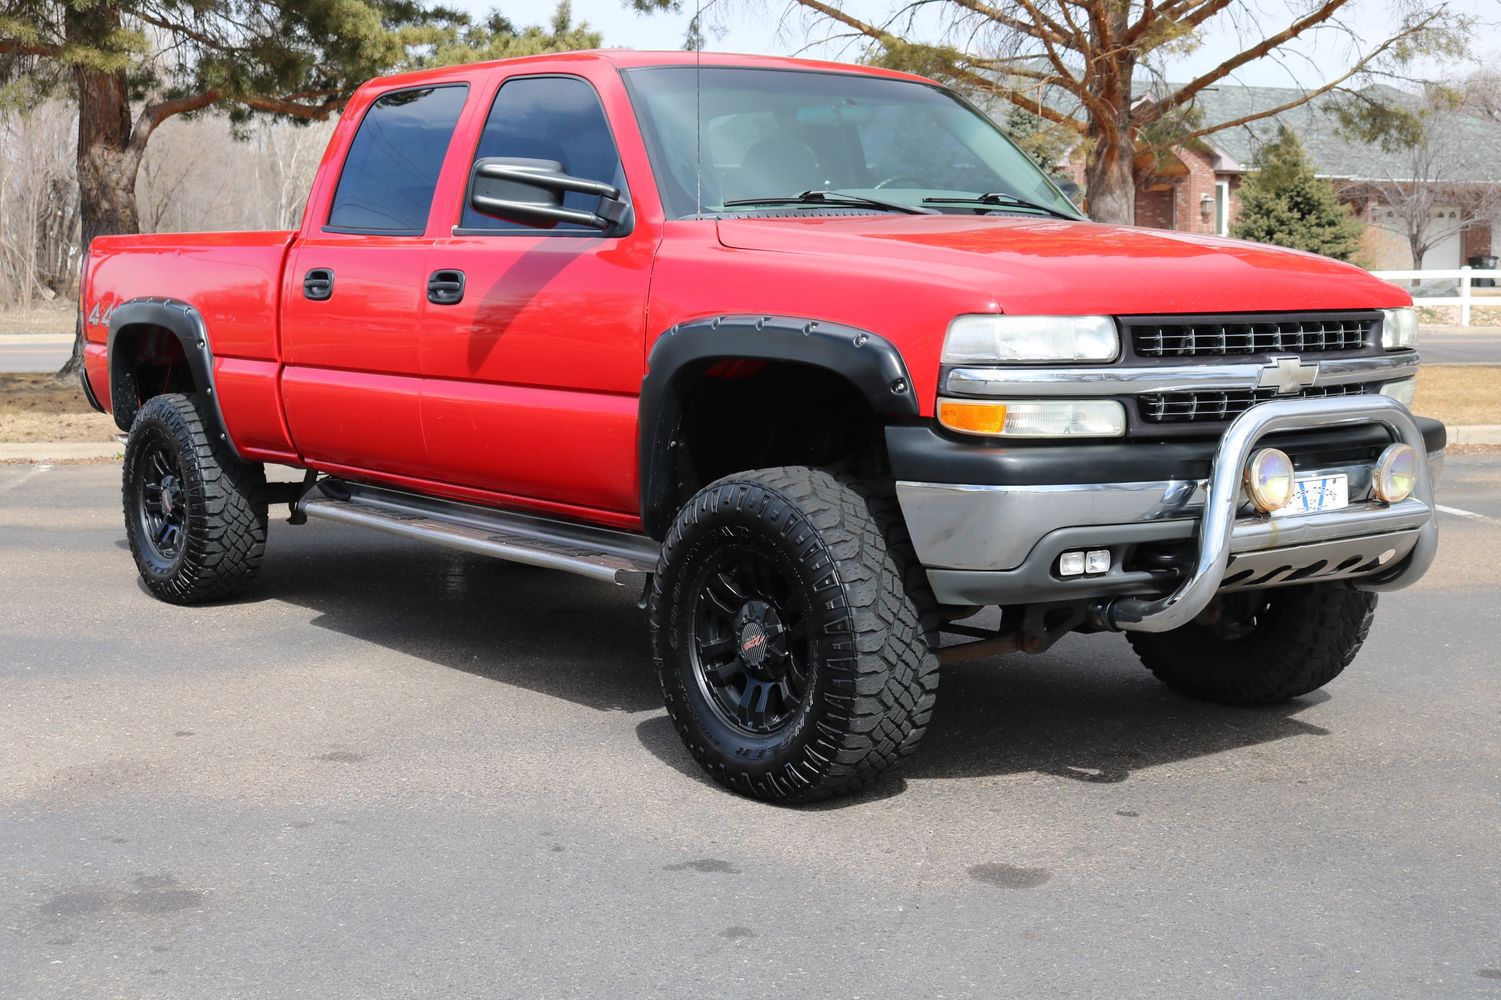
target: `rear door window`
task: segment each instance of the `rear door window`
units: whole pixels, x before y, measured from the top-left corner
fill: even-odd
[[[467,85],[452,85],[402,91],[383,95],[368,108],[344,162],[328,222],[330,230],[393,235],[420,235],[424,232],[441,169],[468,91]]]

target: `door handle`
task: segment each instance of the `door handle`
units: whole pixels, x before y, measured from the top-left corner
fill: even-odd
[[[305,298],[315,301],[324,301],[330,299],[333,293],[334,283],[334,273],[331,269],[323,268],[315,268],[306,272],[303,282],[303,292]]]
[[[464,271],[445,269],[433,272],[427,282],[427,291],[428,301],[438,305],[451,305],[459,303],[463,299],[465,288],[465,276]]]

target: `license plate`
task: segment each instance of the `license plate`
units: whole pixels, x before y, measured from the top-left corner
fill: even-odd
[[[1292,499],[1287,505],[1272,512],[1273,517],[1294,516],[1338,510],[1348,506],[1348,477],[1342,473],[1336,475],[1301,477],[1296,479]]]

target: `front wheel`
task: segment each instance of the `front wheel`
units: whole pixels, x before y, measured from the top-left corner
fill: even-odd
[[[1314,691],[1332,681],[1354,659],[1369,632],[1378,596],[1358,591],[1343,583],[1326,583],[1225,595],[1216,622],[1191,624],[1162,634],[1131,632],[1127,637],[1145,666],[1176,692],[1190,697],[1233,706],[1257,706],[1273,704]]]
[[[246,585],[257,573],[265,545],[268,518],[263,466],[241,463],[218,437],[209,433],[195,399],[183,394],[165,394],[148,399],[135,416],[126,446],[123,473],[123,502],[128,542],[142,579],[153,595],[169,603],[188,604],[228,597]]]
[[[664,544],[650,599],[654,653],[668,711],[687,747],[713,779],[740,793],[769,800],[805,800],[855,791],[871,783],[915,749],[930,719],[936,695],[938,664],[932,641],[932,600],[893,503],[873,490],[822,471],[794,466],[736,474],[704,488],[681,510]]]

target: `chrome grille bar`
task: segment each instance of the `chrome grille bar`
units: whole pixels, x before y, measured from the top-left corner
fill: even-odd
[[[1370,345],[1380,320],[1372,315],[1345,316],[1337,315],[1310,317],[1122,317],[1121,322],[1129,334],[1136,355],[1146,358],[1223,356],[1286,352],[1299,353],[1354,351]]]
[[[966,367],[950,369],[944,381],[946,395],[978,397],[1097,397],[1214,390],[1256,390],[1267,365],[1259,362],[1239,362],[1228,364],[1165,366],[1065,367]],[[1419,356],[1412,350],[1383,355],[1319,360],[1315,386],[1392,381],[1416,376]]]

